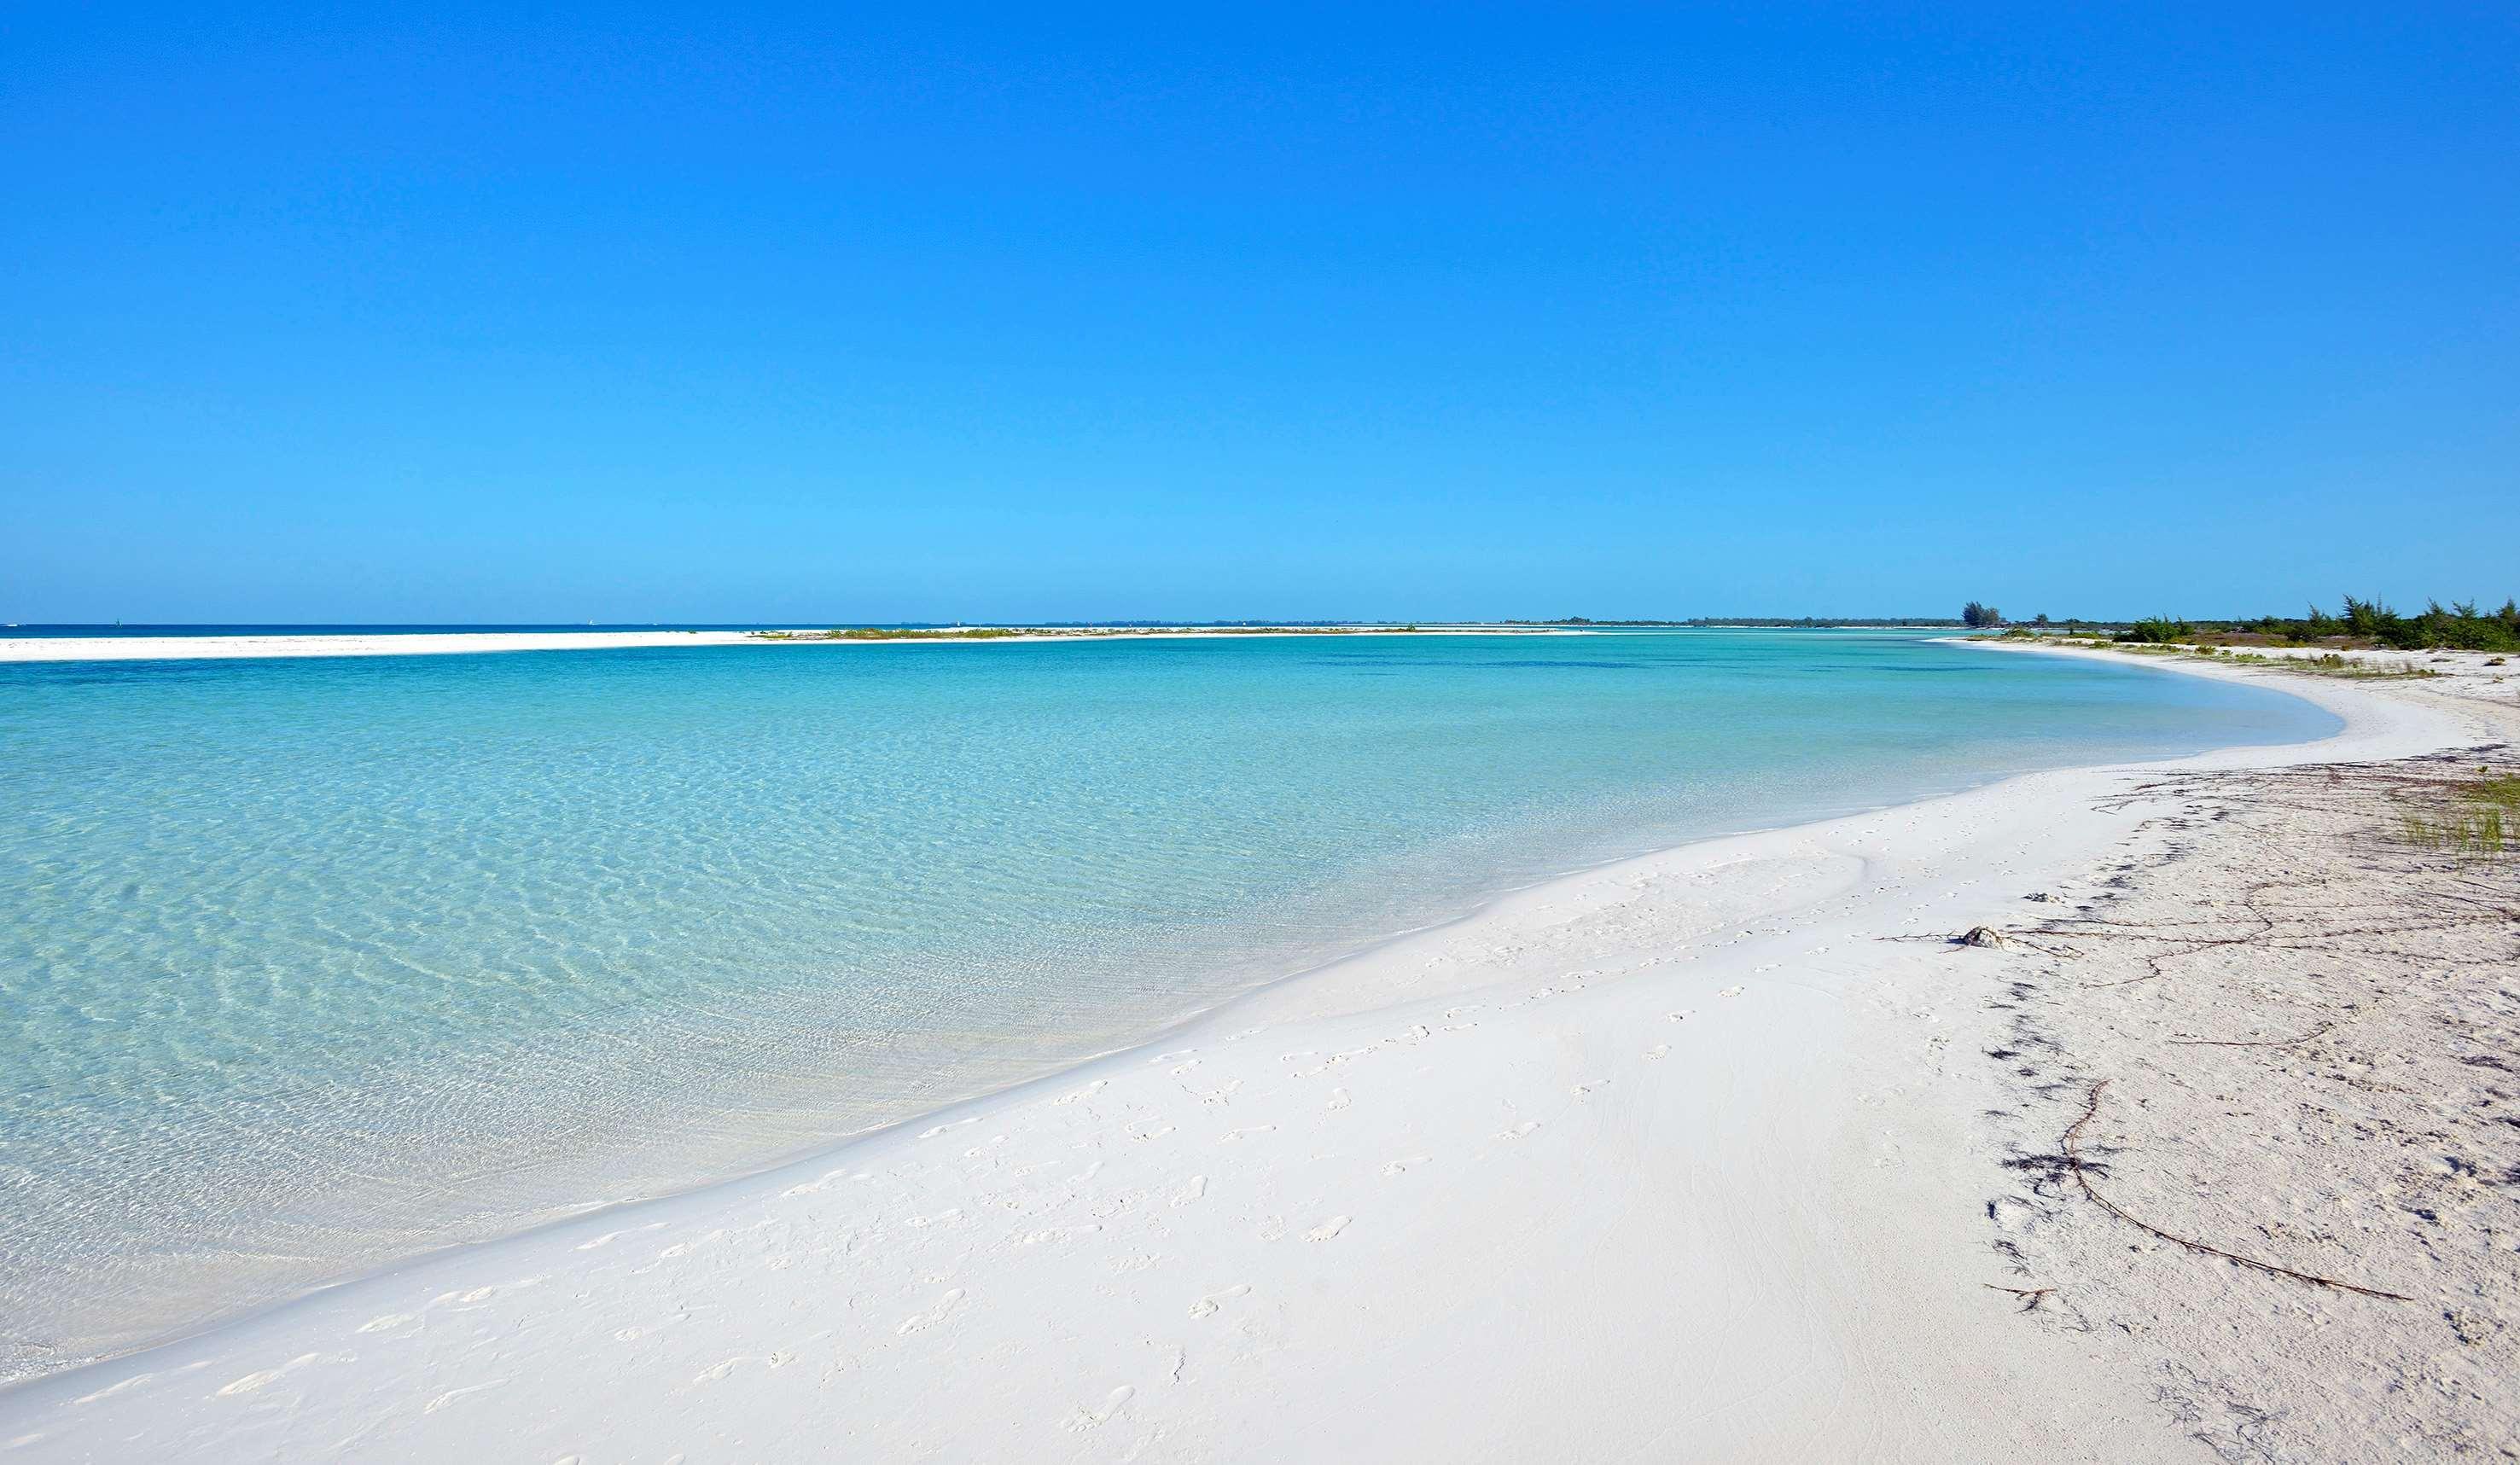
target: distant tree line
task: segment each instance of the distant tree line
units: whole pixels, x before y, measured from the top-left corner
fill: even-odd
[[[2263,616],[2253,619],[2191,621],[2181,617],[2153,616],[2132,622],[2071,618],[2057,622],[2042,612],[2029,624],[2037,628],[2110,634],[2127,643],[2165,643],[2245,637],[2272,644],[2359,643],[2399,649],[2462,649],[2520,652],[2520,600],[2507,599],[2498,611],[2484,611],[2473,601],[2430,602],[2419,614],[2401,614],[2380,600],[2346,596],[2335,614],[2314,605],[2301,617]],[[1599,620],[1577,616],[1546,621],[1512,621],[1505,624],[1584,627],[1735,627],[1764,628],[1892,627],[1962,627],[1987,631],[2008,625],[2000,608],[1970,599],[1957,620],[1933,617],[1700,617],[1685,619]]]
[[[2304,644],[2342,639],[2401,649],[2520,650],[2520,602],[2508,599],[2498,611],[2482,611],[2474,601],[2457,601],[2447,607],[2433,599],[2421,613],[2404,616],[2376,599],[2366,600],[2346,595],[2341,612],[2330,613],[2313,604],[2302,618],[2264,616],[2253,620],[2190,622],[2180,618],[2159,616],[2142,619],[2117,634],[2117,641],[2136,643],[2192,642],[2202,638],[2244,635],[2283,644]]]

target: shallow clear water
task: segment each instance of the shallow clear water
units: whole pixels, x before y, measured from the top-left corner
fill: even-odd
[[[1570,637],[1373,637],[962,645],[752,646],[310,660],[0,665],[0,1377],[37,1372],[447,1241],[497,1234],[583,1206],[719,1176],[1121,1043],[1215,999],[1553,872],[1688,838],[1869,807],[2047,767],[2320,735],[2334,720],[2305,703],[2256,688],[2079,661],[1986,654],[1880,633],[1633,632]]]

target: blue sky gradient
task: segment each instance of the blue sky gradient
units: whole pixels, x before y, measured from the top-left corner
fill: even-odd
[[[350,20],[346,12],[138,6],[12,10],[0,143],[0,620],[498,622],[1947,613],[1972,596],[2023,616],[2294,611],[2310,598],[2511,595],[2520,418],[2520,12],[2498,7],[2187,7],[2075,17],[2023,7],[1622,10],[960,11],[606,7],[520,22],[489,8]]]

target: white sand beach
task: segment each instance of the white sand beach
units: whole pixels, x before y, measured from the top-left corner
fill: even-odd
[[[2514,1446],[2516,1283],[2509,1246],[2444,1228],[2502,1224],[2510,1182],[2447,1170],[2428,1223],[2398,1203],[2398,1167],[2494,1161],[2441,1127],[2362,1149],[2333,1137],[2346,1106],[2429,1098],[2341,1086],[2313,1104],[2288,1090],[2340,1064],[2376,1079],[2503,1023],[2520,999],[2476,976],[2471,1030],[2409,1025],[2385,1052],[2277,1045],[2278,996],[2328,971],[2301,951],[2259,953],[2247,984],[2094,979],[2031,928],[2059,912],[2188,908],[2206,876],[2245,887],[2308,860],[2343,901],[2357,875],[2315,844],[2352,817],[2310,813],[2279,841],[2225,832],[2215,783],[2300,766],[2410,760],[2515,740],[2520,687],[2482,669],[2435,684],[2282,678],[2348,723],[2323,743],[2221,752],[2173,766],[2059,772],[1820,824],[1712,841],[1569,877],[1232,1004],[1162,1040],[754,1177],[424,1260],[191,1339],[0,1394],[0,1446],[23,1461],[124,1460],[2113,1460],[2224,1458],[2417,1459]],[[2101,1079],[2109,1106],[2075,1137],[2115,1203],[2232,1253],[2410,1298],[2357,1294],[2183,1248],[2080,1197],[2081,1171],[2053,1156]],[[2207,1142],[2236,1110],[2210,1184],[2163,1186],[2146,1156]],[[1945,938],[1983,924],[2015,934],[2003,950],[1957,949]],[[2469,1064],[2451,1079],[2509,1083],[2508,1070]],[[2197,676],[2276,676],[2182,662]],[[2399,964],[2428,974],[2419,939]]]
[[[22,637],[0,639],[0,662],[172,660],[444,654],[542,650],[574,650],[742,644],[751,639],[749,633],[727,631],[591,631],[583,632],[486,632],[327,634],[316,633],[215,636]]]

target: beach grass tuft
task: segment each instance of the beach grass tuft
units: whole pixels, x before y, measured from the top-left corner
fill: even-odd
[[[2480,777],[2452,785],[2445,798],[2425,809],[2401,810],[2402,832],[2408,843],[2423,849],[2475,857],[2498,858],[2510,850],[2514,823],[2520,823],[2520,773],[2491,774],[2480,769]]]

